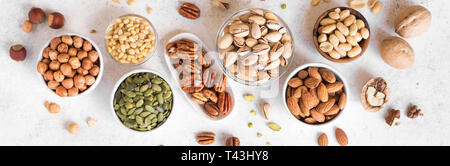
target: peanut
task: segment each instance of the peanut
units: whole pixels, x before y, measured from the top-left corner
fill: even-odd
[[[383,6],[383,4],[382,3],[378,1],[378,2],[375,3],[372,9],[372,11],[374,14],[378,14],[381,10]]]

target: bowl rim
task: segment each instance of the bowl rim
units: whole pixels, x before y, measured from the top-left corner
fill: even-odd
[[[347,82],[341,73],[334,68],[327,64],[323,63],[307,63],[298,67],[292,71],[286,79],[283,85],[283,90],[282,94],[283,100],[283,105],[285,109],[286,110],[287,110],[290,115],[291,119],[293,119],[297,121],[302,124],[310,126],[322,126],[332,124],[338,117],[342,116],[342,115],[348,106],[348,102],[350,98],[350,95]],[[287,105],[286,100],[287,100],[286,96],[286,92],[289,80],[301,70],[308,68],[309,67],[314,67],[325,68],[329,70],[334,74],[336,75],[338,79],[342,81],[344,85],[344,89],[346,96],[346,104],[344,108],[332,119],[326,122],[317,124],[309,124],[298,119],[292,114]]]
[[[340,63],[346,63],[351,62],[357,59],[363,55],[367,49],[370,43],[371,36],[371,32],[369,24],[365,17],[358,11],[354,9],[347,7],[342,7],[344,6],[340,7],[334,7],[323,12],[317,19],[313,27],[313,32],[312,34],[314,46],[319,53],[321,55],[328,60],[333,62]],[[365,39],[357,43],[362,43],[362,51],[356,56],[351,58],[335,59],[331,57],[326,53],[322,51],[319,47],[318,38],[318,31],[319,25],[321,20],[325,17],[331,12],[335,10],[336,8],[340,8],[342,10],[346,10],[346,9],[350,10],[350,13],[355,15],[356,19],[360,19],[365,23],[365,27],[369,30],[369,38]]]
[[[129,13],[129,14],[120,15],[119,17],[112,19],[106,29],[104,34],[105,46],[107,54],[109,54],[111,59],[120,64],[133,65],[140,65],[146,62],[153,57],[155,53],[159,43],[159,39],[158,34],[155,27],[150,20],[143,16],[138,14]],[[122,63],[115,59],[112,54],[108,51],[108,43],[106,37],[107,33],[108,35],[109,30],[114,24],[116,20],[125,17],[130,17],[128,16],[136,17],[144,20],[148,22],[150,26],[150,28],[153,33],[155,37],[155,45],[145,59],[138,63]]]
[[[215,47],[217,54],[217,55],[213,57],[217,62],[225,75],[241,85],[252,87],[262,87],[266,85],[270,85],[273,81],[279,82],[279,81],[283,75],[287,72],[291,65],[295,60],[295,43],[292,31],[290,29],[286,21],[275,12],[269,9],[256,7],[252,7],[254,8],[246,8],[239,10],[227,17],[220,27],[216,35]],[[252,9],[259,9],[273,13],[278,18],[278,22],[280,22],[286,29],[291,38],[292,49],[292,53],[289,59],[289,63],[284,67],[282,68],[285,68],[283,72],[280,72],[278,76],[274,78],[269,78],[269,80],[262,83],[257,83],[257,81],[253,81],[253,82],[243,80],[230,73],[228,73],[228,70],[223,66],[223,62],[224,61],[219,58],[220,54],[220,49],[217,45],[217,44],[219,40],[222,36],[224,28],[226,27],[232,18],[245,14],[244,12],[248,12]]]
[[[122,127],[127,129],[136,133],[146,133],[153,132],[163,127],[165,123],[167,123],[172,115],[175,107],[175,99],[173,91],[173,87],[171,83],[167,77],[158,72],[154,70],[150,69],[140,68],[142,69],[135,69],[128,72],[122,75],[120,79],[114,84],[113,90],[110,95],[109,108],[114,118],[115,119],[119,122]],[[121,83],[127,78],[131,75],[136,73],[151,73],[156,75],[160,77],[168,84],[171,89],[172,93],[172,108],[170,113],[165,122],[163,123],[158,127],[150,130],[144,131],[140,131],[129,128],[124,125],[121,120],[117,115],[114,109],[113,103],[114,101],[115,94]]]
[[[172,81],[176,84],[178,88],[177,89],[182,92],[184,97],[193,109],[195,110],[200,108],[202,110],[200,111],[195,111],[197,112],[201,112],[202,116],[206,119],[210,120],[211,121],[221,121],[227,119],[235,114],[235,113],[232,112],[236,112],[235,107],[236,100],[235,97],[236,97],[233,88],[227,83],[227,87],[226,89],[227,91],[230,95],[232,100],[232,104],[231,106],[232,108],[230,113],[224,117],[220,119],[215,119],[210,117],[205,113],[203,108],[201,108],[201,105],[194,102],[190,99],[189,94],[183,91],[180,85],[180,81],[177,76],[179,73],[174,69],[166,50],[164,48],[164,57],[163,59],[169,70],[169,72],[172,77]],[[173,35],[166,41],[166,45],[172,42],[174,42],[184,38],[195,41],[196,42],[204,48],[207,53],[208,56],[214,61],[209,68],[213,68],[215,70],[220,70],[221,68],[217,66],[219,65],[213,57],[212,53],[205,43],[199,37],[193,33],[189,32],[182,32]],[[222,72],[223,74],[223,71],[219,71],[217,72]],[[230,78],[227,78],[228,83],[229,79]],[[229,76],[223,75],[227,77]]]
[[[46,89],[59,98],[63,98],[72,99],[81,97],[86,95],[95,89],[102,79],[104,68],[104,66],[102,54],[100,49],[96,43],[92,40],[89,38],[83,35],[75,33],[62,33],[60,34],[50,38],[41,49],[40,53],[39,54],[39,58],[37,58],[36,66],[44,57],[42,56],[43,52],[49,45],[52,39],[56,37],[61,37],[65,35],[72,36],[77,36],[82,38],[85,40],[89,41],[98,53],[99,55],[99,63],[100,71],[96,78],[96,79],[95,83],[88,88],[83,92],[82,92],[75,96],[70,96],[62,97],[56,94],[56,91],[51,90],[47,85],[46,81],[44,79],[43,75],[37,72],[39,78],[43,83],[45,85]]]

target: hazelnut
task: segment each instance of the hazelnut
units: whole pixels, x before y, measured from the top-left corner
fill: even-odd
[[[45,58],[49,58],[49,53],[51,49],[48,47],[46,47],[43,51],[42,56]]]
[[[44,64],[48,64],[52,61],[48,58],[44,58],[41,62],[46,63]]]
[[[81,65],[81,64],[80,60],[76,57],[71,57],[68,62],[71,66],[73,69],[78,69]]]
[[[59,70],[60,64],[60,62],[54,60],[50,62],[49,67],[51,70]]]
[[[87,122],[89,127],[95,127],[97,125],[98,121],[97,120],[92,118],[93,117],[90,117]]]
[[[57,37],[53,38],[50,42],[50,48],[54,50],[56,50],[58,46],[61,42],[61,38],[60,37]]]
[[[72,78],[73,78],[77,72],[76,71],[72,69],[68,75],[65,77]]]
[[[69,89],[68,90],[68,96],[77,96],[79,92],[78,89],[79,88],[73,87]]]
[[[78,59],[80,59],[80,60],[87,57],[88,56],[87,52],[83,50],[79,50],[77,54]]]
[[[82,68],[78,68],[77,71],[78,74],[85,75],[89,74],[89,71]]]
[[[68,62],[70,57],[69,56],[68,54],[59,54],[57,58],[60,63],[67,63]]]
[[[55,81],[60,82],[62,82],[63,81],[65,77],[62,73],[61,71],[55,71],[53,76]]]
[[[39,62],[37,66],[37,69],[38,73],[43,74],[47,71],[48,67],[48,65],[42,62]]]
[[[91,62],[96,62],[98,60],[98,56],[99,56],[97,51],[93,50],[89,52],[88,55],[89,60],[93,61]]]
[[[27,20],[23,22],[22,26],[22,30],[26,33],[30,33],[31,32],[33,28],[33,24],[28,20]]]
[[[68,45],[72,45],[73,44],[73,40],[72,37],[68,36],[69,35],[65,35],[61,37],[62,42],[67,44]]]
[[[58,104],[53,103],[49,104],[49,105],[48,109],[50,113],[54,114],[59,113],[61,108]]]
[[[70,123],[67,128],[69,132],[69,133],[74,134],[78,132],[79,130],[79,125],[75,123]]]
[[[86,84],[83,84],[82,87],[78,88],[80,92],[82,92],[86,90],[87,88]]]
[[[80,75],[76,75],[74,78],[74,83],[75,87],[79,88],[81,91],[81,89],[85,84],[86,82],[84,81],[86,81],[84,76]]]
[[[33,7],[34,8],[31,8],[28,14],[29,19],[31,23],[36,24],[38,24],[44,21],[45,17],[46,16],[44,11],[42,9]]]
[[[86,75],[88,76],[85,76],[85,79],[86,85],[90,86],[94,84],[95,82],[95,77],[90,75]]]
[[[68,45],[64,43],[62,43],[58,45],[57,50],[61,53],[67,53],[68,51]]]
[[[67,76],[71,74],[72,73],[72,69],[70,64],[65,63],[60,66],[60,71],[61,71],[63,75]]]
[[[97,76],[99,74],[100,70],[99,66],[95,65],[89,70],[89,74],[93,76]]]
[[[53,71],[49,70],[47,71],[46,71],[44,75],[44,79],[47,81],[52,81],[53,79]]]
[[[83,39],[81,37],[75,36],[73,39],[73,46],[76,48],[81,48],[83,45]]]
[[[76,56],[77,54],[77,49],[75,48],[71,48],[73,47],[69,48],[68,53],[69,56]]]
[[[10,56],[13,60],[18,61],[23,61],[26,57],[26,50],[22,45],[18,44],[19,45],[13,45],[10,49]]]
[[[68,79],[64,79],[62,82],[62,86],[67,89],[69,89],[73,87],[74,83],[73,84],[73,79],[71,78],[66,78]]]
[[[51,13],[48,17],[48,23],[49,27],[53,28],[54,29],[58,29],[64,26],[65,19],[63,15],[61,13],[57,12],[55,12]]]
[[[47,83],[48,84],[48,88],[54,90],[60,85],[60,83],[56,81],[52,80]]]
[[[66,97],[67,95],[67,89],[66,89],[62,86],[58,86],[56,89],[56,94],[61,97]]]
[[[87,52],[91,50],[92,50],[92,44],[88,41],[84,41],[83,46],[83,50]]]
[[[92,60],[91,62],[88,58],[84,58],[82,61],[82,68],[86,70],[90,70],[93,66]]]
[[[57,60],[57,56],[60,54],[55,50],[50,50],[48,56],[49,54],[49,58],[52,60]]]

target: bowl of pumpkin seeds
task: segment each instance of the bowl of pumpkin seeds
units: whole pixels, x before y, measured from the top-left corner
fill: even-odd
[[[114,116],[127,128],[137,131],[143,132],[155,130],[165,123],[170,115],[173,107],[173,96],[172,89],[168,82],[156,72],[145,69],[137,69],[139,70],[134,70],[124,75],[116,84],[111,96],[111,104]]]

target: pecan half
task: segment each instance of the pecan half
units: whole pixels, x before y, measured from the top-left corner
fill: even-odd
[[[192,101],[196,102],[197,103],[202,105],[203,104],[209,100],[201,93],[195,92],[197,93],[192,93],[191,96]]]
[[[215,103],[217,103],[218,99],[217,95],[216,94],[213,90],[205,89],[203,89],[202,92],[203,95],[210,100]]]
[[[219,109],[215,103],[211,102],[206,102],[204,106],[204,110],[207,115],[212,118],[217,118],[217,117],[219,114]]]
[[[203,84],[206,86],[204,87],[210,88],[214,86],[216,74],[216,71],[212,70],[208,68],[204,70],[203,71],[203,75],[202,73],[203,80]]]
[[[198,143],[202,145],[206,145],[214,143],[215,139],[215,133],[209,132],[200,132],[202,133],[198,133],[196,137]]]
[[[223,74],[221,79],[219,79],[221,77],[218,77],[218,79],[215,84],[215,85],[214,89],[218,92],[224,92],[226,89],[227,79],[226,75],[225,77]]]
[[[184,2],[181,6],[178,11],[180,15],[189,19],[196,19],[200,17],[200,9],[195,5],[191,3]]]
[[[218,98],[218,106],[220,113],[224,115],[228,115],[231,111],[232,102],[231,100],[231,96],[228,92],[224,91],[226,92],[220,92]]]
[[[229,137],[226,141],[226,146],[240,146],[240,142],[239,138],[235,137]]]

